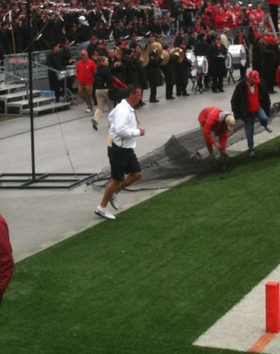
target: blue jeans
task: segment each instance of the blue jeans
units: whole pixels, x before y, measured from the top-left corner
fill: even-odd
[[[268,117],[263,109],[264,108],[259,108],[257,111],[252,113],[248,115],[245,121],[245,130],[248,146],[248,152],[250,152],[254,150],[254,128],[255,118],[259,119],[261,125],[265,127],[268,125]]]

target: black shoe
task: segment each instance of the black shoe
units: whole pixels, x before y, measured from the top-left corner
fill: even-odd
[[[93,129],[97,131],[98,129],[98,124],[93,118],[91,121],[93,128]]]
[[[176,93],[176,96],[179,97],[181,96],[181,93]]]
[[[185,93],[184,92],[182,96],[186,97],[191,95],[186,92]]]
[[[218,90],[216,89],[212,89],[213,94],[214,93],[218,93]]]
[[[148,101],[151,103],[158,103],[160,101],[156,99]]]
[[[171,96],[165,98],[168,100],[172,100],[176,98],[172,96]]]
[[[140,101],[139,104],[140,107],[143,107],[146,103],[142,101]]]
[[[219,92],[226,92],[222,89],[219,89]]]

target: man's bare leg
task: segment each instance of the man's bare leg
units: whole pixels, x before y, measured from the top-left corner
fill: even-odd
[[[132,173],[126,176],[126,178],[119,184],[114,193],[117,194],[122,190],[133,183],[142,178],[142,172],[135,172],[137,173]]]

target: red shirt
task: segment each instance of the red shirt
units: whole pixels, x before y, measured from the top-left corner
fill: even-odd
[[[258,85],[253,86],[255,87],[254,93],[253,94],[248,85],[247,87],[248,101],[248,105],[247,109],[248,113],[252,113],[257,111],[261,106],[259,99],[259,94]]]
[[[212,145],[215,144],[215,140],[213,138],[211,134],[212,132],[218,135],[219,137],[219,142],[221,146],[222,150],[226,148],[226,144],[228,137],[229,132],[226,126],[222,125],[222,121],[220,119],[219,114],[224,111],[223,110],[219,108],[214,106],[210,106],[203,109],[200,113],[198,117],[200,124],[203,128],[203,135],[206,142],[207,143]]]
[[[94,73],[95,73],[97,69],[96,65],[92,60],[88,59],[84,60],[80,60],[77,64],[76,69],[76,73],[77,79],[80,85],[87,86],[93,86],[94,80]]]
[[[4,218],[0,215],[0,293],[4,293],[12,277],[14,267],[14,263],[12,253],[12,248],[10,243],[8,226]]]

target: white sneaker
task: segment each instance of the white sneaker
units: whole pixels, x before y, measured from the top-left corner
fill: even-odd
[[[95,214],[104,218],[112,220],[116,219],[116,218],[107,208],[103,208],[99,205],[95,211]]]
[[[273,130],[271,126],[268,124],[265,128],[267,132],[272,133]]]
[[[110,202],[113,208],[117,210],[119,209],[118,196],[117,194],[113,194],[110,200]]]
[[[87,108],[86,111],[86,113],[90,113],[92,110],[89,108]]]

